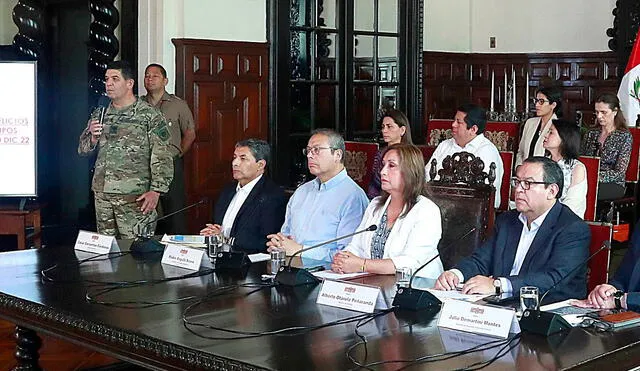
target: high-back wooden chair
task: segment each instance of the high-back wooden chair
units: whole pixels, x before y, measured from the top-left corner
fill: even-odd
[[[513,172],[512,167],[514,160],[514,152],[508,151],[500,151],[499,154],[503,163],[504,170],[502,180],[500,192],[501,202],[500,206],[498,208],[499,211],[504,211],[508,210],[510,196],[511,190],[511,184],[510,180],[512,176]]]
[[[609,241],[609,248],[605,249],[596,255],[588,262],[587,283],[588,292],[594,289],[597,285],[608,282],[608,272],[610,261],[610,244],[612,239],[613,229],[613,225],[609,223],[591,222],[587,222],[590,228],[591,234],[591,241],[589,247],[589,253],[590,255],[594,253],[601,247],[604,242]]]
[[[600,159],[599,157],[585,156],[580,156],[578,160],[584,164],[586,169],[587,192],[586,199],[586,207],[584,217],[584,221],[595,221],[597,200]]]
[[[345,156],[345,167],[349,176],[366,192],[372,178],[372,172],[374,159],[379,147],[377,143],[345,141],[345,147],[346,151]]]
[[[510,151],[515,153],[517,151],[519,143],[520,124],[516,122],[496,122],[488,121],[486,126],[484,135],[497,147],[498,151]]]
[[[515,153],[519,144],[520,124],[516,122],[498,122],[488,121],[483,135],[492,142],[499,151],[511,151]],[[454,120],[448,119],[428,119],[426,126],[426,145],[436,147],[442,141],[452,137],[451,130],[451,126]]]
[[[427,182],[427,193],[431,200],[439,206],[442,219],[442,236],[438,247],[444,267],[448,269],[455,265],[461,258],[468,256],[483,242],[492,230],[495,219],[495,210],[494,206],[495,188],[485,182],[489,174],[483,172],[484,164],[481,159],[465,152],[461,152],[448,157],[443,160],[443,167],[439,172],[440,180]],[[434,179],[437,164],[431,162],[428,178]]]
[[[426,165],[433,154],[436,148],[436,147],[425,145],[417,145],[417,147],[421,150],[423,157],[425,165]]]
[[[451,138],[452,135],[451,132],[453,120],[449,119],[431,119],[427,121],[426,134],[426,145],[432,147],[437,147],[440,142],[447,139]]]

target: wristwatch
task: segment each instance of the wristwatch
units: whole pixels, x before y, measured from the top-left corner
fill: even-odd
[[[613,293],[614,301],[616,309],[622,309],[622,307],[621,300],[624,295],[624,292],[621,290],[617,290],[617,291]]]
[[[502,283],[500,279],[495,279],[493,283],[493,284],[495,288],[495,294],[497,295],[501,295],[502,293],[502,286],[501,288]]]

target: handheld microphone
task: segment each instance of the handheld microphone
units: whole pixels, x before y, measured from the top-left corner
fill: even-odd
[[[100,125],[103,125],[104,117],[107,109],[110,104],[111,101],[107,96],[101,95],[98,100],[97,107],[99,109],[99,113],[98,120]],[[104,133],[104,129],[102,132]]]
[[[311,250],[334,242],[360,234],[365,232],[374,231],[377,229],[377,225],[374,224],[362,230],[342,236],[326,241],[320,243],[307,248],[304,248],[294,253],[290,258],[287,265],[281,266],[273,281],[281,285],[294,286],[310,284],[315,284],[319,282],[319,280],[305,269],[295,268],[297,267],[291,267],[292,259],[303,252]]]
[[[425,290],[413,289],[412,284],[414,279],[419,271],[420,271],[441,255],[439,253],[419,267],[412,275],[407,288],[402,287],[398,288],[397,292],[394,298],[392,305],[402,309],[407,309],[415,311],[433,308],[438,308],[442,302],[436,297],[428,291]],[[459,242],[478,229],[474,227],[456,239],[444,248],[440,249],[441,250],[447,249],[451,246]]]
[[[540,311],[540,305],[546,296],[562,282],[573,275],[577,270],[585,265],[589,261],[599,253],[605,249],[611,249],[610,241],[604,241],[601,247],[586,259],[572,269],[564,276],[543,293],[539,300],[535,310],[528,309],[524,311],[520,323],[521,330],[534,333],[541,335],[546,336],[571,328],[571,325],[566,321],[561,316],[551,312],[546,312]]]
[[[195,203],[171,213],[168,214],[145,223],[141,225],[142,221],[138,222],[133,228],[133,233],[137,236],[131,245],[130,250],[133,253],[138,253],[143,254],[147,253],[162,252],[164,251],[164,245],[157,241],[150,238],[154,235],[147,229],[150,225],[158,221],[163,220],[174,215],[182,212],[204,203],[207,199],[202,199]]]

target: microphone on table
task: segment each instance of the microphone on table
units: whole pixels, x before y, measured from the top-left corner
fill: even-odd
[[[377,229],[377,225],[373,224],[366,228],[359,231],[342,236],[326,241],[320,243],[307,248],[304,248],[294,253],[290,258],[287,265],[281,266],[273,281],[281,285],[294,286],[319,283],[319,280],[312,274],[304,269],[293,267],[291,265],[293,258],[303,252],[311,250],[334,242],[360,234],[365,232],[374,231]]]
[[[562,316],[551,312],[540,311],[540,305],[545,297],[562,282],[573,275],[577,269],[581,268],[589,261],[599,253],[605,249],[611,249],[610,241],[604,241],[600,248],[586,259],[572,269],[570,271],[543,293],[539,300],[535,310],[527,309],[524,311],[520,320],[520,326],[521,330],[545,336],[568,329],[572,327]]]
[[[153,233],[148,230],[148,227],[155,222],[160,221],[204,203],[207,199],[202,199],[195,203],[171,213],[168,214],[145,223],[141,225],[142,222],[138,222],[133,228],[133,232],[136,236],[130,247],[130,252],[141,254],[163,252],[165,246],[158,241],[152,239]]]
[[[412,283],[418,272],[440,256],[442,250],[447,249],[461,241],[476,230],[478,228],[474,227],[450,243],[445,248],[441,248],[439,253],[418,268],[411,276],[408,287],[399,287],[394,298],[392,305],[402,309],[406,309],[414,311],[435,308],[440,306],[442,302],[438,298],[428,291],[412,288]]]

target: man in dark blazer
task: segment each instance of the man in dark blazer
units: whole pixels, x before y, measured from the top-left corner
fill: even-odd
[[[455,289],[460,282],[464,282],[462,292],[466,294],[487,294],[509,292],[517,296],[522,286],[537,286],[541,295],[568,274],[579,264],[588,257],[588,247],[590,239],[590,230],[587,224],[567,207],[559,202],[564,183],[562,171],[554,161],[543,157],[530,157],[518,168],[516,177],[512,178],[512,184],[515,190],[516,211],[509,211],[500,215],[497,219],[494,234],[469,256],[461,261],[454,268],[441,274],[435,285],[435,289],[448,290]],[[552,290],[547,297],[549,302],[573,298],[584,298],[586,294],[586,264]]]
[[[227,242],[234,250],[243,251],[247,253],[266,252],[266,236],[278,232],[283,224],[286,204],[283,190],[264,174],[270,157],[270,148],[268,143],[262,140],[248,139],[236,143],[232,164],[234,182],[224,188],[214,206],[214,217],[213,224],[208,224],[199,234],[206,235],[222,234]]]
[[[628,309],[633,311],[640,312],[640,221],[637,221],[632,237],[631,244],[613,278],[608,284],[601,284],[595,287],[589,295],[587,300],[583,301],[580,306],[600,308],[608,308]]]

